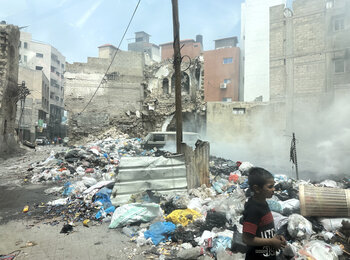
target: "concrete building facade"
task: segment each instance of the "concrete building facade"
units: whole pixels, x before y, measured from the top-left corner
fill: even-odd
[[[27,88],[29,88],[30,94],[26,97],[22,112],[19,102],[17,108],[17,120],[23,140],[34,142],[37,137],[42,136],[48,136],[48,130],[50,106],[49,102],[50,94],[49,81],[42,70],[33,70],[19,65],[19,73],[18,77],[20,82],[24,81]]]
[[[270,60],[270,84],[271,100],[286,102],[289,115],[301,113],[307,107],[315,111],[321,111],[350,93],[350,58],[348,54],[350,50],[350,2],[345,0],[334,1],[326,0],[296,0],[293,4],[293,11],[287,12],[282,5],[271,8],[270,25],[270,47],[271,51]],[[293,128],[296,120],[292,117],[289,121],[289,128]]]
[[[16,118],[17,102],[19,98],[18,77],[18,49],[20,34],[18,27],[12,25],[0,24],[0,97],[0,154],[8,154],[12,152],[18,147],[15,130],[16,126],[15,121]]]
[[[135,42],[129,43],[128,46],[128,51],[133,51],[137,52],[146,53],[153,61],[160,62],[161,58],[160,53],[160,47],[157,45],[149,42],[150,35],[145,32],[141,31],[139,32],[135,32]]]
[[[230,102],[239,100],[239,69],[240,51],[238,47],[236,47],[237,41],[237,37],[232,37],[216,40],[215,43],[216,49],[207,51],[204,52],[204,93],[206,101],[217,101]]]
[[[52,138],[60,136],[63,137],[66,131],[64,125],[62,125],[62,119],[64,112],[64,87],[65,57],[55,48],[51,45],[33,40],[31,34],[22,31],[20,41],[20,51],[19,62],[21,66],[34,70],[42,70],[50,82],[49,87],[50,92],[49,101],[50,110],[49,112],[47,137]]]
[[[144,69],[144,54],[136,52],[128,52],[119,50],[112,64],[112,58],[117,50],[113,45],[105,45],[99,47],[99,57],[88,57],[87,63],[75,63],[71,64],[67,63],[65,78],[66,82],[65,101],[66,109],[69,113],[70,138],[79,139],[80,136],[84,136],[101,131],[106,128],[116,120],[130,110],[133,114],[142,109],[142,103],[144,95],[143,82],[144,77],[143,73]],[[111,68],[106,72],[111,63]],[[123,125],[121,128],[129,126]]]
[[[202,41],[203,39],[201,35],[197,35],[196,37],[196,41],[192,39],[181,40],[180,43],[181,52],[181,56],[185,56],[186,54],[189,58],[193,59],[201,55],[203,49],[202,45]],[[169,42],[169,43],[160,44],[161,48],[161,60],[163,61],[169,59],[173,59],[174,53],[173,46],[173,42]],[[187,58],[183,58],[187,60],[189,59]]]
[[[270,6],[278,5],[286,2],[286,0],[268,0],[264,1],[258,0],[246,0],[241,7],[241,38],[240,43],[241,53],[241,61],[240,100],[249,102],[258,99],[258,100],[269,101],[270,94],[269,91],[269,52],[269,10]]]

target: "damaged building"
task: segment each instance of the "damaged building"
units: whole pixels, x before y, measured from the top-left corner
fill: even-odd
[[[122,51],[111,45],[107,44],[99,47],[99,57],[88,57],[87,63],[79,63],[67,64],[65,76],[66,83],[65,102],[66,109],[69,113],[69,135],[72,140],[76,141],[85,136],[96,134],[109,128],[114,128],[119,131],[135,136],[145,136],[149,131],[174,130],[175,98],[175,92],[174,71],[172,61],[168,60],[159,63],[148,59],[144,53],[131,51]],[[182,63],[182,102],[185,131],[200,131],[196,126],[205,124],[205,110],[202,78],[203,74],[203,59],[199,57],[190,61]],[[110,64],[110,68],[105,76],[105,74]],[[186,125],[186,121],[191,122]]]
[[[16,140],[15,124],[16,114],[16,105],[19,98],[18,73],[18,50],[20,34],[18,27],[2,23],[0,26],[0,153],[9,153],[18,147]]]

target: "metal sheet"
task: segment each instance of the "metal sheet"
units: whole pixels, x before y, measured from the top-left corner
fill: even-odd
[[[128,202],[131,195],[148,190],[156,191],[162,194],[167,194],[175,192],[187,192],[186,167],[183,158],[148,157],[122,157],[120,161],[120,166],[118,175],[116,179],[116,183],[113,190],[111,198],[112,203],[116,206],[124,204]]]

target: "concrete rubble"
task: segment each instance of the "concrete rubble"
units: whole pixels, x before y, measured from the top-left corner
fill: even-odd
[[[246,248],[241,239],[242,229],[241,219],[245,201],[250,195],[247,180],[247,172],[253,165],[248,162],[236,162],[211,156],[210,167],[210,177],[211,187],[204,186],[178,193],[162,194],[152,190],[141,190],[131,196],[128,202],[122,205],[113,205],[111,201],[112,190],[117,179],[120,163],[124,157],[147,157],[168,156],[172,154],[153,150],[145,150],[141,148],[142,138],[130,138],[126,135],[117,135],[113,137],[107,131],[102,138],[90,142],[83,146],[71,146],[62,152],[52,153],[43,161],[33,163],[29,166],[25,180],[32,183],[51,183],[53,187],[46,189],[45,194],[56,194],[58,198],[46,204],[30,205],[26,217],[37,211],[42,213],[31,216],[38,222],[62,226],[61,232],[69,234],[76,228],[103,225],[107,225],[124,233],[135,245],[143,250],[143,257],[149,259],[244,259],[244,252]],[[348,259],[350,255],[350,218],[333,218],[305,217],[300,214],[299,185],[349,190],[350,186],[350,178],[327,180],[318,183],[293,179],[284,175],[275,174],[275,195],[267,201],[273,214],[277,234],[283,234],[289,243],[277,259]]]

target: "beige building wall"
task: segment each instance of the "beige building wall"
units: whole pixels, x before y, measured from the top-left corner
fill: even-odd
[[[23,80],[26,86],[30,91],[30,95],[27,96],[25,100],[23,112],[22,113],[20,101],[17,105],[17,113],[16,120],[18,125],[18,119],[22,118],[21,119],[20,127],[24,134],[23,136],[23,140],[27,140],[33,142],[37,136],[47,136],[47,130],[46,126],[49,122],[49,113],[50,109],[49,104],[49,81],[43,72],[43,71],[29,69],[21,66],[19,68],[19,73],[18,80],[20,85]],[[43,120],[44,126],[46,127],[39,126],[39,119]]]

